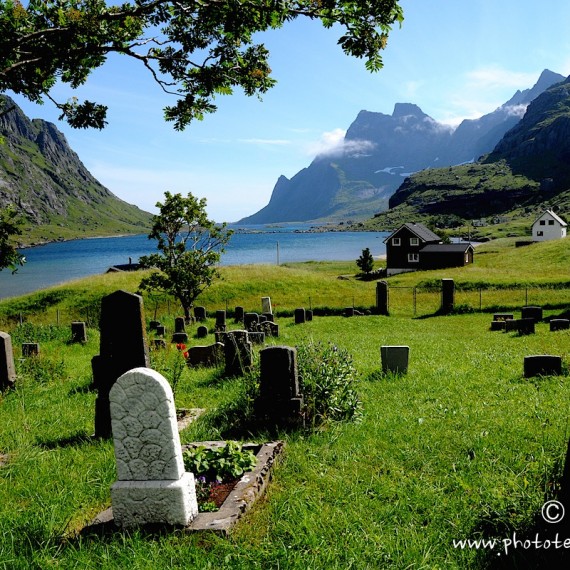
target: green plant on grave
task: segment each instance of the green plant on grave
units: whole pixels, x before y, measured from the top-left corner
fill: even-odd
[[[256,464],[256,458],[254,454],[251,450],[244,450],[239,442],[228,441],[225,446],[217,448],[207,448],[203,446],[194,447],[184,451],[183,456],[185,468],[197,476],[204,476],[208,480],[213,481],[224,482],[235,479],[242,476],[246,472],[252,470]]]
[[[188,353],[184,344],[176,344],[176,350],[171,350],[170,347],[165,350],[158,349],[150,352],[151,367],[161,373],[167,380],[171,386],[174,398],[187,366],[186,361]]]
[[[17,369],[18,375],[30,378],[34,383],[41,384],[47,384],[53,381],[59,381],[65,379],[66,369],[63,358],[55,356],[45,356],[41,355],[33,356],[20,360],[17,364]]]
[[[324,346],[320,343],[311,343],[298,346],[298,367],[301,383],[301,390],[304,397],[306,418],[309,424],[317,425],[326,421],[359,420],[362,416],[362,406],[356,390],[357,380],[357,371],[353,364],[351,355],[345,350],[331,344]]]

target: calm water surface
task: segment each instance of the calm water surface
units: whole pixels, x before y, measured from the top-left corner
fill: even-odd
[[[28,262],[14,276],[7,270],[0,271],[0,299],[34,291],[67,281],[103,273],[112,265],[129,263],[129,258],[136,263],[140,256],[154,252],[156,242],[145,234],[134,236],[88,239],[54,243],[22,250]],[[263,263],[276,264],[278,253],[280,263],[315,260],[356,260],[364,248],[369,247],[375,257],[385,253],[384,240],[388,234],[383,232],[326,232],[318,233],[306,232],[307,226],[277,228],[261,226],[248,226],[247,231],[234,227],[235,232],[221,260],[221,265],[258,264]]]

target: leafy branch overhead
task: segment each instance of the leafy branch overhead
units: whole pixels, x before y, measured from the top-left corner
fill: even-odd
[[[385,48],[391,25],[404,19],[398,0],[137,0],[109,6],[105,0],[30,0],[25,7],[19,0],[0,0],[0,92],[11,90],[35,102],[50,99],[61,111],[61,117],[77,128],[103,128],[106,123],[107,106],[91,101],[80,102],[72,97],[66,102],[57,102],[50,94],[58,80],[75,89],[84,84],[92,71],[104,65],[110,54],[121,54],[139,62],[164,91],[176,97],[176,101],[165,109],[165,119],[173,122],[176,130],[184,129],[190,122],[216,110],[215,96],[232,94],[234,87],[241,87],[247,95],[261,95],[275,84],[268,61],[269,53],[263,43],[256,43],[255,33],[279,28],[286,22],[302,17],[319,20],[326,27],[339,26],[345,30],[338,42],[346,54],[365,59],[367,69],[373,71],[382,68],[381,50]]]

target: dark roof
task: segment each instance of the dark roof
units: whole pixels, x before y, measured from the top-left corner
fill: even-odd
[[[438,242],[442,239],[439,236],[420,223],[411,223],[409,222],[404,224],[384,240],[385,243],[393,236],[403,229],[404,227],[408,229],[424,242]]]
[[[461,243],[447,244],[428,244],[421,248],[421,253],[462,253],[468,250],[469,248],[474,249],[472,244],[465,242]]]

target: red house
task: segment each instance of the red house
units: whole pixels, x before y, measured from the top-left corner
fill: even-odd
[[[473,263],[474,247],[469,243],[442,244],[440,237],[423,225],[418,223],[406,223],[396,230],[385,240],[387,260],[387,276],[393,275],[404,272],[452,267],[458,267]]]

